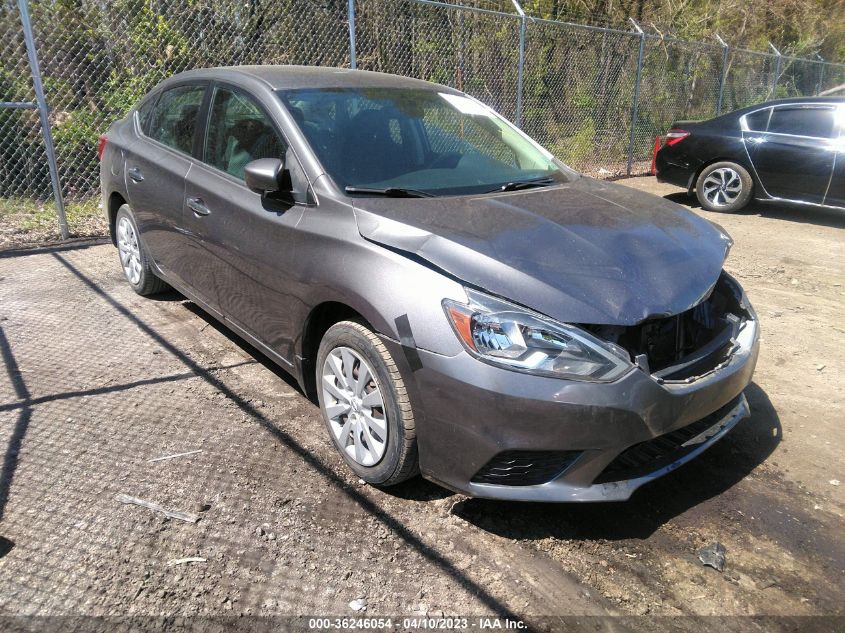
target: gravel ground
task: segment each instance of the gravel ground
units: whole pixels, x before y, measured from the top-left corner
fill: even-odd
[[[588,630],[651,629],[659,623],[697,631],[708,623],[727,629],[758,630],[761,616],[780,616],[761,628],[789,630],[809,624],[842,631],[845,577],[843,431],[845,214],[802,209],[756,207],[739,215],[705,215],[725,227],[736,241],[727,266],[744,284],[762,320],[763,346],[755,380],[748,390],[753,415],[699,459],[637,492],[629,503],[567,506],[514,504],[468,499],[418,479],[385,492],[365,486],[347,472],[326,437],[316,406],[254,350],[175,293],[152,300],[136,297],[123,281],[110,244],[0,253],[0,348],[6,369],[0,382],[0,615],[127,615],[148,616],[333,614],[342,616],[511,615],[541,628],[567,627]],[[200,517],[196,523],[177,520],[115,498],[124,493]],[[724,573],[700,565],[696,551],[716,541],[727,550]],[[623,183],[688,203],[678,190],[641,177]],[[753,618],[654,620],[655,616],[757,616]],[[366,611],[354,611],[349,602],[366,599]],[[161,461],[149,460],[190,451],[202,451]],[[809,615],[838,616],[827,620],[800,620]],[[547,616],[580,616],[559,621]]]

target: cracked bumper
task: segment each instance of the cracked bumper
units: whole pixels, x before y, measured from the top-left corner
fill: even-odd
[[[517,373],[487,365],[463,353],[450,358],[419,350],[422,367],[413,374],[417,401],[424,414],[417,428],[422,475],[453,490],[476,497],[529,501],[561,502],[626,500],[638,487],[668,473],[701,454],[750,413],[743,391],[751,380],[758,356],[759,344],[757,321],[748,321],[739,338],[739,347],[723,367],[689,383],[661,383],[638,368],[611,384],[576,382]],[[551,480],[538,485],[502,485],[473,482],[473,476],[493,458],[504,451],[580,451],[580,455],[570,466]],[[662,462],[658,468],[621,481],[608,481],[600,475],[626,449],[700,422],[717,412],[713,422],[679,458]]]

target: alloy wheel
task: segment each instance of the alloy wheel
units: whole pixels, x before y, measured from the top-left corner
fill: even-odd
[[[388,426],[382,394],[373,369],[358,352],[348,347],[337,347],[330,352],[324,363],[322,377],[323,404],[329,425],[340,448],[355,462],[367,468],[376,464],[383,458],[387,446]]]
[[[135,229],[130,220],[126,217],[121,217],[118,224],[117,235],[118,246],[121,262],[126,276],[132,285],[136,285],[140,282],[142,270],[140,247]]]
[[[725,207],[730,205],[738,198],[742,191],[742,181],[738,172],[731,168],[727,167],[721,167],[710,173],[704,180],[702,184],[704,197],[715,207]]]

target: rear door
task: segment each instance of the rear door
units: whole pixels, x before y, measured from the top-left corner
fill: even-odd
[[[751,161],[761,183],[770,196],[791,200],[816,203],[822,203],[833,168],[835,123],[836,106],[828,104],[793,104],[773,107],[765,131],[743,130],[743,136]],[[750,121],[754,115],[747,115],[746,122]]]
[[[134,213],[143,241],[159,268],[166,274],[184,282],[190,265],[182,223],[182,214],[185,178],[192,164],[191,156],[194,148],[198,116],[208,84],[195,82],[164,89],[152,105],[143,104],[138,121],[139,140],[131,147],[124,166],[130,205]]]
[[[308,185],[296,158],[276,125],[254,96],[234,86],[216,84],[210,101],[201,156],[203,162],[194,166],[186,179],[186,225],[195,244],[202,252],[191,272],[191,284],[205,294],[215,294],[221,310],[226,317],[286,359],[292,359],[292,306],[297,302],[290,281],[291,270],[296,270],[297,226],[304,208],[293,199],[268,199],[248,189],[244,182],[244,168],[248,162],[261,158],[284,158],[296,191],[307,192]]]

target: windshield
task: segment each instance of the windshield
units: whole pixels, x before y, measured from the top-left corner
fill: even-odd
[[[279,95],[297,123],[324,167],[340,188],[365,195],[375,190],[408,191],[431,195],[467,194],[568,182],[575,174],[565,169],[550,154],[489,108],[468,97],[422,89],[392,88],[322,88],[280,91]]]

